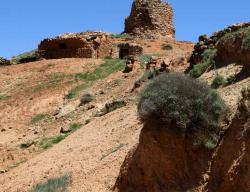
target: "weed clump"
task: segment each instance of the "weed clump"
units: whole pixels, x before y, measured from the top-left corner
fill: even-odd
[[[189,75],[192,77],[197,78],[201,76],[208,68],[215,64],[215,60],[214,60],[216,56],[217,50],[215,49],[207,49],[207,51],[206,49],[202,55],[202,61],[199,63],[195,65],[194,66],[192,70],[190,70]]]
[[[216,89],[220,87],[221,86],[225,85],[226,84],[226,80],[223,76],[219,75],[217,75],[214,79],[211,85],[212,88]]]
[[[162,47],[163,50],[172,50],[173,49],[172,45],[168,44],[163,44]]]
[[[70,182],[71,178],[69,175],[64,175],[64,176],[56,178],[49,179],[46,183],[38,184],[33,188],[32,192],[63,192],[65,191],[67,187]]]
[[[183,135],[191,136],[195,144],[207,146],[216,146],[219,130],[218,125],[225,110],[225,104],[217,93],[207,85],[200,81],[181,74],[165,74],[159,76],[152,80],[141,94],[138,106],[138,111],[140,119],[146,124],[149,123],[160,124],[167,128],[182,134]]]

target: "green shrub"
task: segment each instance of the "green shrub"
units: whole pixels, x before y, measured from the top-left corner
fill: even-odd
[[[157,123],[169,129],[173,130],[182,134],[192,136],[194,143],[198,143],[206,146],[208,142],[216,145],[218,131],[218,124],[225,110],[225,104],[217,93],[207,85],[200,81],[181,74],[165,74],[157,77],[147,86],[141,94],[138,106],[138,111],[140,119],[146,124],[146,123],[157,125]]]
[[[35,124],[33,123],[37,123],[47,118],[49,116],[45,114],[38,114],[36,115],[33,117],[32,116],[31,123]]]
[[[233,84],[236,80],[236,79],[235,75],[230,75],[230,76],[226,78],[226,84],[228,85]]]
[[[220,87],[221,86],[225,85],[226,83],[226,81],[224,77],[220,75],[217,75],[213,81],[211,85],[212,88],[216,89]]]
[[[65,175],[57,178],[49,179],[46,183],[38,184],[33,188],[32,192],[65,192],[68,185],[69,185],[71,178],[69,175]]]
[[[190,70],[189,75],[192,77],[197,78],[201,76],[209,67],[215,64],[214,58],[215,60],[217,50],[215,49],[207,49],[207,51],[206,49],[202,55],[202,61],[199,63],[195,65],[194,66],[192,70]]]
[[[243,50],[248,51],[250,51],[250,29],[247,29],[245,32],[245,36],[243,40],[242,45]]]
[[[94,100],[94,95],[90,93],[86,93],[82,95],[80,102],[80,106],[84,105],[88,103],[89,103]]]
[[[173,49],[172,45],[168,44],[163,44],[162,47],[163,50],[172,50]]]

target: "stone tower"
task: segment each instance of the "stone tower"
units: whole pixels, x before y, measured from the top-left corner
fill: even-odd
[[[163,3],[162,0],[134,0],[130,16],[126,18],[125,23],[125,28],[124,33],[126,33],[143,38],[175,38],[175,30],[173,20],[173,10],[169,3]]]

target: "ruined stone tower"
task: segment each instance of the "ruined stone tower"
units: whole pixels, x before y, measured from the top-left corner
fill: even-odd
[[[125,29],[124,33],[126,33],[137,36],[143,38],[175,38],[175,30],[173,22],[173,10],[169,3],[163,3],[162,0],[134,0],[130,16],[126,18],[125,23]]]

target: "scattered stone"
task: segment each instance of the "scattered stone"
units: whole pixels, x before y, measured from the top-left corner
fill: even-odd
[[[123,100],[116,100],[106,103],[104,107],[98,112],[97,112],[95,116],[98,117],[106,115],[106,114],[111,112],[119,108],[126,106],[126,102]]]
[[[61,127],[60,129],[60,133],[68,133],[72,131],[69,127]]]

